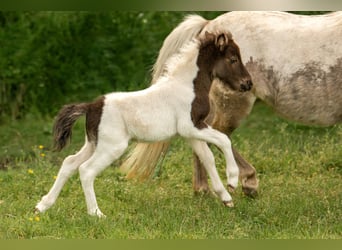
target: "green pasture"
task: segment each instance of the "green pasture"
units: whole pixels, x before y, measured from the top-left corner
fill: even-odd
[[[153,179],[147,182],[128,180],[118,169],[121,159],[114,163],[97,178],[95,187],[100,208],[107,215],[107,219],[99,219],[88,216],[78,174],[68,181],[55,205],[44,214],[35,215],[33,211],[36,203],[50,188],[65,156],[75,152],[82,146],[84,137],[84,120],[80,120],[75,126],[72,144],[60,153],[51,152],[53,118],[61,106],[67,103],[91,100],[104,93],[118,90],[123,91],[140,89],[149,85],[151,68],[165,37],[190,12],[112,11],[105,12],[85,11],[0,11],[0,197],[0,239],[261,239],[342,239],[342,125],[326,128],[308,127],[281,120],[270,108],[258,101],[252,113],[234,133],[232,139],[234,145],[246,159],[256,167],[260,184],[258,197],[252,199],[243,194],[240,186],[233,195],[235,207],[231,209],[224,207],[219,200],[210,194],[194,195],[192,188],[192,152],[182,139],[174,138],[161,168],[157,170]],[[213,148],[221,178],[225,181],[224,160],[217,148]],[[197,12],[209,20],[222,12]],[[317,14],[321,12],[301,12],[301,14]]]
[[[78,122],[75,127],[73,141],[63,152],[55,153],[50,151],[52,118],[27,117],[23,120],[5,123],[0,126],[0,162],[1,166],[0,177],[0,239],[176,239],[270,239],[342,239],[342,149],[341,145],[342,133],[341,125],[328,128],[307,127],[286,122],[275,115],[270,108],[261,103],[257,103],[252,113],[239,129],[233,134],[233,144],[257,169],[260,182],[259,196],[253,199],[245,196],[242,192],[240,186],[233,196],[235,207],[231,209],[225,207],[212,194],[194,195],[192,189],[192,155],[190,149],[181,138],[174,138],[172,145],[164,161],[162,170],[156,173],[154,179],[142,183],[132,180],[126,180],[124,175],[118,170],[120,160],[114,163],[97,178],[95,185],[100,208],[107,216],[106,220],[87,216],[85,202],[78,175],[69,179],[55,205],[45,213],[37,216],[32,212],[36,203],[51,187],[63,158],[79,149],[83,142],[83,121]],[[225,181],[223,156],[213,147],[222,180]]]

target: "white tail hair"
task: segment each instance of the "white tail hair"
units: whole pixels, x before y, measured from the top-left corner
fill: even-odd
[[[185,17],[184,21],[177,26],[165,39],[161,48],[157,59],[153,67],[153,73],[152,84],[156,82],[156,81],[163,73],[165,69],[165,64],[168,59],[173,55],[178,52],[181,47],[189,41],[191,40],[199,34],[208,21],[202,17],[198,15],[189,15]]]
[[[158,57],[153,67],[153,71],[152,84],[154,84],[160,76],[164,73],[166,64],[169,58],[176,53],[178,53],[181,47],[198,35],[208,22],[209,21],[198,15],[188,15],[167,37],[164,41],[161,49],[160,49]],[[170,143],[169,141],[162,141],[164,142],[146,143],[138,143],[129,155],[121,165],[121,170],[127,173],[127,178],[136,178],[142,180],[150,178],[158,165],[164,157],[169,147]]]

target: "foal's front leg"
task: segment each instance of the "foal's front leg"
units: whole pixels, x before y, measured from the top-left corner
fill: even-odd
[[[199,130],[195,130],[194,133],[194,137],[200,140],[204,140],[205,141],[213,144],[217,146],[223,153],[225,157],[226,163],[226,170],[228,181],[227,179],[228,186],[230,189],[234,189],[238,186],[239,169],[235,160],[232,150],[231,143],[228,137],[224,134],[210,127]]]
[[[224,204],[229,207],[233,207],[234,205],[232,199],[232,198],[225,188],[222,182],[221,181],[215,165],[215,159],[213,154],[208,146],[206,142],[195,139],[189,139],[189,142],[192,148],[197,155],[204,166],[212,182],[212,186],[214,191],[219,197]]]
[[[241,181],[243,191],[245,195],[252,197],[258,196],[258,184],[259,182],[256,176],[256,171],[254,167],[249,163],[232,147],[234,157],[238,165],[239,169],[239,177]],[[193,188],[195,193],[208,192],[209,188],[207,178],[206,171],[204,167],[195,152],[193,156],[194,158],[194,163],[193,184]]]

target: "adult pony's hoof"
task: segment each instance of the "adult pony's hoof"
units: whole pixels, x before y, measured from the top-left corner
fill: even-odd
[[[228,201],[223,201],[224,206],[231,208],[235,207],[234,206],[234,204],[232,200]]]
[[[195,196],[199,196],[211,194],[211,192],[209,188],[199,188],[195,190],[194,189],[194,194]]]
[[[242,187],[242,190],[245,195],[252,198],[256,198],[258,195],[258,190],[254,188],[248,187]]]

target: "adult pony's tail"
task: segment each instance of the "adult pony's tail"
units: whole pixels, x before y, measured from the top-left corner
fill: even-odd
[[[197,36],[208,22],[209,21],[200,16],[196,15],[189,15],[170,33],[164,41],[156,62],[153,67],[153,72],[152,85],[156,82],[160,76],[162,76],[165,70],[165,64],[170,57],[179,51],[182,46]],[[158,163],[162,161],[171,142],[157,142],[152,144],[144,143],[138,143],[129,156],[125,160],[121,166],[122,170],[127,173],[127,178],[136,178],[143,180],[151,177],[157,167]]]
[[[70,104],[72,105],[67,105],[63,107],[62,108],[57,115],[53,129],[54,141],[54,150],[59,151],[63,149],[70,140],[72,135],[72,128],[77,119],[81,116],[87,113],[88,109],[88,105],[86,104]]]

